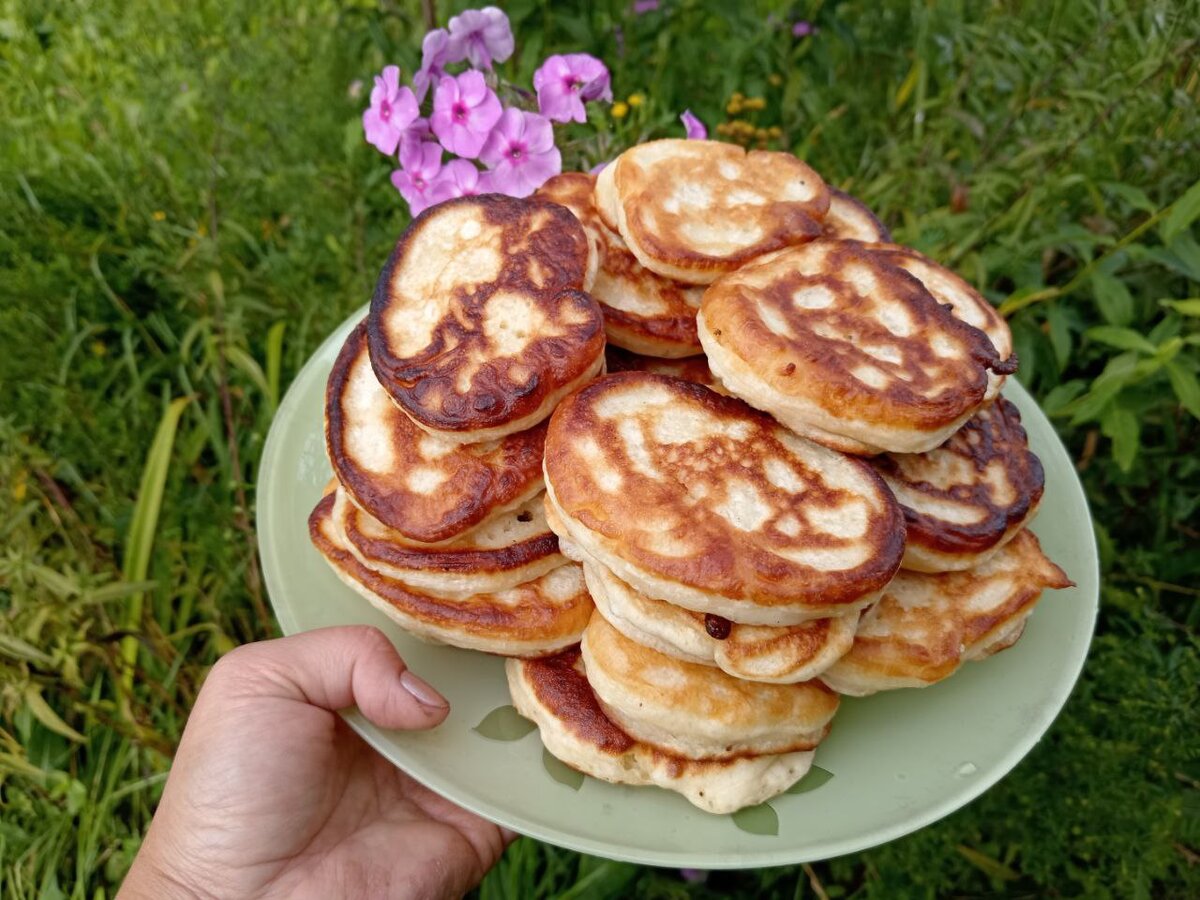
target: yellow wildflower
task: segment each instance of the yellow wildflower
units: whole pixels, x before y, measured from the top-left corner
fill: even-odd
[[[771,73],[768,77],[768,83],[777,88],[783,84],[783,79],[781,75],[777,73]]]
[[[617,101],[612,104],[611,113],[614,118],[619,119],[623,118],[628,114],[629,108],[625,102],[621,101]]]
[[[165,220],[166,216],[165,212],[161,210],[155,210],[152,214],[152,219],[157,222],[161,222]]]
[[[634,93],[627,98],[628,105],[635,108],[644,104],[645,100],[645,96],[641,93]]]

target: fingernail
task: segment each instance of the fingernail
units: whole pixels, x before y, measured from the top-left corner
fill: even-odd
[[[444,697],[425,681],[410,670],[405,670],[400,677],[400,681],[403,687],[423,706],[439,709],[448,708],[449,704]]]

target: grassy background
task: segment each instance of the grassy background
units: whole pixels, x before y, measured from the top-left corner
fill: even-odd
[[[361,140],[359,82],[390,61],[412,70],[424,28],[417,3],[0,0],[0,689],[0,898],[111,897],[131,861],[165,778],[173,746],[208,666],[232,645],[275,633],[257,572],[252,531],[257,458],[280,393],[320,339],[364,299],[407,216],[387,180],[390,166]],[[483,885],[481,897],[1200,896],[1200,643],[1200,425],[1200,245],[1196,240],[1200,166],[1200,7],[1194,2],[742,3],[664,0],[660,10],[635,17],[626,2],[507,4],[519,41],[505,74],[524,83],[545,52],[587,50],[611,63],[616,97],[644,96],[619,120],[597,110],[598,141],[567,135],[568,157],[590,163],[639,138],[682,133],[674,118],[688,105],[712,127],[737,117],[783,134],[772,145],[800,152],[832,182],[861,195],[896,227],[897,237],[953,264],[1009,313],[1023,364],[1020,376],[1052,415],[1084,478],[1102,551],[1105,582],[1099,631],[1082,681],[1057,725],[1010,777],[964,810],[921,832],[872,851],[812,866],[712,875],[706,884],[687,885],[674,873],[606,862],[520,840]],[[765,100],[761,111],[725,112],[735,91]],[[812,20],[819,32],[797,41],[789,30],[794,18]]]

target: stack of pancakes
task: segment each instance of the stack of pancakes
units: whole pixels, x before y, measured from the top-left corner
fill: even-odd
[[[560,398],[602,370],[604,341],[600,310],[585,290],[595,275],[597,252],[574,217],[555,204],[491,196],[444,203],[421,216],[406,233],[383,271],[368,318],[348,336],[326,385],[326,448],[336,477],[308,520],[312,539],[342,580],[416,636],[465,648],[513,656],[543,655],[577,643],[593,609],[580,566],[565,560],[545,519],[541,470],[547,418]]]
[[[487,196],[435,206],[414,221],[385,269],[367,322],[351,336],[330,379],[326,431],[339,486],[313,511],[312,536],[342,577],[418,635],[506,655],[512,701],[559,760],[605,781],[666,786],[707,811],[725,812],[768,799],[803,777],[844,695],[931,684],[1016,642],[1043,589],[1071,584],[1025,528],[1036,512],[1045,481],[1013,405],[998,394],[1016,362],[1007,325],[968,283],[914,250],[897,245],[871,211],[789,154],[752,151],[717,142],[668,140],[635,146],[594,176],[571,172],[552,179],[529,201]]]

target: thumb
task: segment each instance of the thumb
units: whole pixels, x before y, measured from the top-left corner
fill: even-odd
[[[214,668],[202,694],[211,687],[224,699],[244,698],[293,700],[333,711],[356,705],[366,718],[380,727],[409,730],[429,728],[441,722],[449,712],[449,702],[426,682],[409,670],[391,642],[379,629],[368,626],[345,626],[324,628],[278,639],[244,645],[223,656]]]

